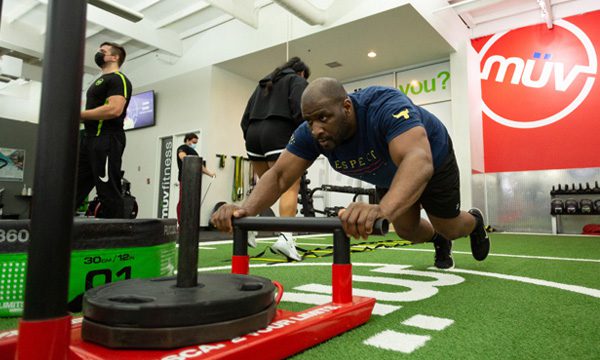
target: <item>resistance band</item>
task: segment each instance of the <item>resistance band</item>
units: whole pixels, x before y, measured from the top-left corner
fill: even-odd
[[[412,245],[411,241],[403,240],[393,240],[385,240],[373,242],[363,242],[351,244],[350,251],[352,253],[359,253],[371,251],[382,248],[393,248]],[[299,247],[295,247],[301,255],[302,259],[307,258],[319,258],[331,256],[333,255],[333,246],[325,246],[307,250]],[[278,263],[290,262],[294,261],[288,258],[284,259],[278,258],[266,258],[265,255],[269,252],[273,254],[277,254],[270,247],[266,247],[262,252],[250,257],[250,260],[256,261]]]
[[[232,201],[239,201],[243,199],[244,195],[244,189],[243,166],[243,156],[232,156],[235,162],[234,171],[234,180],[232,190]]]

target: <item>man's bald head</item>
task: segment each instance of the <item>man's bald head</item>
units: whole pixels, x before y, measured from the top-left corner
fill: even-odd
[[[309,84],[303,93],[301,102],[302,112],[304,118],[314,139],[318,142],[320,147],[327,151],[330,151],[352,137],[356,130],[356,121],[353,108],[353,104],[341,83],[335,79],[331,78],[318,78]]]
[[[345,89],[339,81],[333,78],[322,77],[324,78],[318,78],[311,82],[306,88],[303,93],[301,101],[302,109],[305,105],[312,106],[316,104],[337,103],[343,102],[347,96]]]

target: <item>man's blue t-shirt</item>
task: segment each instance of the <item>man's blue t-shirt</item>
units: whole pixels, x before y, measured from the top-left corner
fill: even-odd
[[[397,169],[389,153],[388,143],[397,136],[416,126],[421,126],[425,128],[430,144],[435,170],[439,167],[447,157],[449,150],[449,139],[447,130],[440,120],[424,109],[413,104],[411,100],[399,90],[393,88],[378,86],[371,86],[348,95],[353,102],[357,123],[357,130],[353,137],[344,142],[331,151],[325,151],[312,136],[306,121],[297,128],[287,146],[287,150],[296,155],[309,161],[314,161],[320,154],[324,154],[333,168],[344,175],[359,179],[383,188],[389,188]]]

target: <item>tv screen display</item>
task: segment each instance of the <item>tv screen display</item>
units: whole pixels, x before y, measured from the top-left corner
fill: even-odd
[[[124,129],[127,130],[142,128],[155,125],[155,109],[154,102],[155,98],[153,90],[132,95],[127,110],[126,116],[124,120]]]

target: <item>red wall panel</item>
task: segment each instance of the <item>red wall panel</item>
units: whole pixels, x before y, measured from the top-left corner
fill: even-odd
[[[472,44],[480,56],[481,83],[482,89],[484,161],[485,172],[495,172],[600,167],[600,82],[597,78],[598,62],[597,49],[600,45],[600,10],[556,21],[553,29],[548,29],[545,24],[526,27],[473,40]]]

